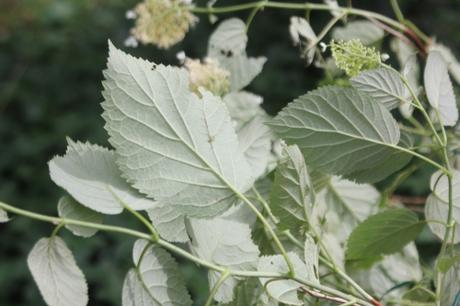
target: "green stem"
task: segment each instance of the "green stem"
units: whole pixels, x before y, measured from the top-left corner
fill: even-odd
[[[287,279],[291,279],[311,288],[345,299],[350,300],[355,298],[329,287],[313,283],[305,280],[292,277],[288,277],[279,273],[258,271],[230,270],[226,267],[221,266],[200,258],[160,238],[156,241],[154,241],[152,236],[138,231],[116,226],[107,225],[82,221],[78,220],[50,216],[36,213],[25,210],[0,202],[0,208],[8,212],[33,219],[50,223],[56,225],[73,225],[96,229],[103,231],[120,233],[147,240],[157,244],[174,253],[212,270],[223,273],[227,270],[230,275],[244,277],[270,278]],[[358,298],[358,302],[367,306],[372,306],[372,304]]]
[[[395,14],[397,19],[399,22],[404,23],[405,21],[405,19],[402,12],[400,8],[397,0],[391,0],[390,2],[393,10]]]
[[[255,187],[252,187],[252,190],[256,196],[256,200],[260,203],[261,203],[264,209],[265,210],[272,221],[272,222],[276,224],[280,222],[279,221],[277,217],[273,215],[273,214],[269,205],[261,195]]]
[[[226,279],[231,275],[228,269],[221,274],[221,276],[218,281],[214,286],[211,291],[207,300],[205,304],[205,306],[212,306],[213,301],[216,294],[219,289]]]

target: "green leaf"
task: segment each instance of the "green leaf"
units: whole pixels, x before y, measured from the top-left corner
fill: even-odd
[[[158,65],[130,56],[110,45],[108,68],[105,72],[104,91],[103,115],[110,136],[109,140],[116,149],[118,157],[117,161],[123,174],[136,189],[162,203],[176,206],[183,214],[200,217],[208,217],[221,214],[237,201],[236,193],[243,193],[253,185],[251,170],[238,146],[238,140],[228,113],[220,98],[204,91],[201,99],[188,90],[188,74],[185,69]]]
[[[235,289],[235,297],[233,301],[229,303],[218,305],[233,306],[278,306],[277,302],[267,296],[259,282],[257,278],[249,278],[241,281]]]
[[[64,189],[77,201],[83,205],[93,210],[106,214],[121,214],[124,204],[136,210],[146,209],[155,206],[154,202],[145,198],[130,186],[121,178],[121,174],[115,162],[115,156],[114,152],[105,148],[87,143],[74,142],[68,138],[68,145],[66,154],[63,156],[56,156],[49,163],[50,177],[56,184]]]
[[[262,97],[256,95],[249,92],[243,91],[233,92],[226,95],[223,99],[232,120],[235,122],[236,130],[238,130],[245,124],[255,117],[258,116],[267,116],[266,112],[262,109],[261,105],[263,101]]]
[[[440,290],[441,294],[440,305],[447,305],[458,306],[453,303],[456,297],[460,291],[460,282],[458,281],[460,278],[460,262],[458,262],[450,268],[446,273],[441,273],[442,285]]]
[[[5,223],[9,221],[10,220],[7,214],[7,212],[2,209],[0,209],[0,223]]]
[[[450,255],[442,257],[437,260],[437,267],[438,271],[443,272],[441,273],[446,273],[449,269],[455,265],[460,262],[460,253],[456,253],[455,255]]]
[[[430,45],[430,51],[435,50],[439,52],[442,56],[445,62],[447,63],[449,71],[452,76],[456,81],[456,82],[460,84],[460,63],[457,59],[453,53],[449,48],[442,44],[436,42]]]
[[[259,251],[257,247],[251,239],[251,231],[248,225],[218,218],[209,220],[205,219],[187,219],[186,222],[188,232],[191,238],[190,248],[197,256],[201,258],[222,266],[237,270],[256,270]],[[233,297],[234,289],[237,284],[238,278],[234,277],[229,277],[223,283],[215,296],[215,301],[226,303],[232,301]],[[220,272],[210,271],[208,274],[210,288],[214,286],[220,277]]]
[[[380,103],[390,110],[400,105],[405,99],[405,86],[400,77],[399,74],[392,70],[385,68],[379,68],[377,69],[364,71],[357,76],[350,79],[352,86],[357,89],[368,94],[378,103]]]
[[[358,20],[349,22],[343,27],[335,27],[332,32],[332,38],[336,40],[342,40],[347,41],[353,39],[359,39],[363,44],[368,45],[373,44],[382,39],[384,35],[384,31],[378,26],[371,21],[363,20]]]
[[[318,43],[318,39],[316,35],[310,25],[308,21],[302,17],[292,16],[290,19],[290,23],[289,30],[291,38],[295,46],[301,46],[301,53],[302,57],[306,60],[306,66],[310,65],[313,61],[314,57],[316,53],[316,44]]]
[[[104,216],[94,211],[83,206],[77,202],[69,196],[61,197],[58,203],[58,213],[61,218],[69,219],[100,224],[103,222]],[[65,227],[75,235],[87,238],[93,236],[97,231],[97,229],[90,228],[76,225],[66,224],[65,223]]]
[[[401,306],[435,306],[436,304],[436,295],[430,290],[426,288],[419,286],[418,286],[411,289],[404,294],[401,301]]]
[[[358,282],[363,288],[375,296],[384,296],[383,304],[387,305],[387,301],[396,300],[401,298],[408,288],[407,286],[401,286],[401,284],[417,282],[420,282],[422,278],[422,270],[419,261],[418,253],[414,243],[410,243],[401,250],[403,251],[384,257],[384,259],[370,268],[365,270],[349,271],[354,280]]]
[[[305,264],[307,269],[307,273],[306,278],[311,281],[318,284],[320,283],[319,276],[319,250],[317,245],[313,239],[310,235],[306,235],[304,246],[304,256]]]
[[[219,62],[220,66],[230,72],[230,77],[231,91],[237,91],[248,85],[261,71],[266,60],[265,57],[252,58],[247,56],[245,51],[247,42],[246,27],[243,21],[234,18],[223,21],[217,28],[211,36],[208,47],[208,57],[216,59]]]
[[[407,244],[415,239],[424,227],[424,222],[420,221],[415,213],[407,209],[391,209],[369,217],[359,225],[355,229],[351,234],[348,240],[347,247],[346,258],[352,260],[365,258],[394,253],[402,249]]]
[[[443,240],[444,238],[446,228],[444,224],[447,220],[449,205],[448,206],[449,190],[448,178],[440,171],[436,171],[431,177],[430,186],[432,194],[428,196],[425,206],[425,218],[427,219],[430,229],[439,239]],[[452,241],[452,236],[449,237],[448,242],[449,243],[453,242],[455,244],[460,242],[460,171],[456,170],[452,170],[453,213],[453,217],[455,224],[455,230],[451,232],[454,236]],[[429,222],[430,220],[436,221],[438,222]]]
[[[263,123],[267,120],[260,116],[257,116],[242,126],[238,131],[238,139],[240,148],[244,155],[252,171],[252,176],[259,179],[267,170],[271,155],[272,143],[272,133],[268,126]]]
[[[161,237],[171,242],[188,242],[189,238],[186,231],[184,216],[175,206],[165,203],[159,206],[152,209],[147,210],[148,215],[152,223],[159,233]]]
[[[307,164],[327,173],[337,174],[346,176],[355,172],[373,168],[377,164],[386,160],[390,154],[401,150],[395,145],[399,142],[400,136],[399,127],[387,109],[374,101],[371,97],[352,88],[344,88],[332,86],[320,88],[300,97],[283,109],[270,123],[277,134],[289,144],[297,144],[306,158]]]
[[[434,50],[429,53],[424,72],[424,80],[426,95],[431,106],[439,111],[442,124],[448,126],[454,126],[458,120],[458,112],[456,100],[451,81],[450,81],[447,64],[440,52]]]
[[[133,249],[133,258],[136,268],[129,270],[124,282],[122,294],[122,306],[144,306],[183,305],[193,305],[188,293],[176,262],[170,254],[157,245],[150,245],[148,241],[144,240],[137,240]]]
[[[290,305],[304,305],[303,301],[298,296],[297,291],[302,285],[296,281],[290,280],[271,280],[267,278],[259,278],[262,285],[266,287],[269,295],[276,300],[282,303]],[[258,271],[269,272],[273,272],[281,274],[285,274],[288,273],[288,267],[284,258],[282,255],[274,255],[272,256],[264,256],[260,258],[258,266]],[[305,279],[308,273],[305,263],[300,259],[298,255],[289,251],[288,256],[292,263],[297,276],[297,277]],[[313,281],[307,279],[307,281]]]
[[[289,229],[293,233],[299,232],[300,228],[308,226],[307,213],[311,213],[313,203],[312,202],[311,193],[313,192],[307,168],[302,154],[297,146],[286,146],[283,153],[284,158],[276,170],[275,175],[274,186],[270,194],[270,204],[273,214],[278,217],[280,222],[279,227],[282,229]]]
[[[76,264],[74,257],[63,240],[59,237],[41,238],[35,245],[29,254],[27,260],[28,266],[45,302],[50,306],[60,306],[64,305],[75,306],[85,306],[88,302],[88,288],[83,273]]]

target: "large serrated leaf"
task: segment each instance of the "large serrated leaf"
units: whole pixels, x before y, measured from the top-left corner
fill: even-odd
[[[304,305],[303,301],[298,296],[297,292],[302,285],[296,281],[280,279],[281,280],[271,280],[267,278],[259,278],[260,281],[266,289],[271,297],[282,303],[290,305]],[[285,274],[289,271],[285,260],[282,255],[275,255],[271,256],[264,256],[259,259],[258,270],[264,272],[273,272],[281,274]],[[288,256],[294,268],[297,277],[311,281],[315,281],[306,279],[308,272],[306,265],[299,257],[296,253],[290,252],[289,251]]]
[[[61,197],[58,203],[58,212],[59,216],[65,219],[70,219],[99,224],[103,223],[104,216],[94,211],[83,206],[77,202],[69,196]],[[65,224],[65,227],[69,230],[75,235],[87,238],[93,236],[97,231],[97,229],[91,228],[75,225],[69,224]]]
[[[456,124],[459,115],[456,100],[451,81],[450,81],[447,64],[440,52],[434,50],[429,53],[424,72],[424,82],[426,94],[429,102],[431,106],[439,111],[442,125],[451,126]]]
[[[331,86],[320,88],[300,97],[283,109],[270,123],[277,134],[289,144],[297,144],[302,151],[308,164],[324,172],[346,176],[354,172],[372,168],[377,164],[383,162],[393,153],[400,150],[397,144],[400,138],[399,126],[386,108],[373,100],[370,96],[355,89]]]
[[[110,45],[108,68],[105,72],[104,91],[105,102],[103,104],[106,127],[110,136],[109,140],[116,149],[118,157],[117,161],[123,173],[136,189],[163,203],[174,205],[183,213],[191,216],[204,217],[214,216],[228,209],[236,200],[235,192],[242,193],[249,189],[253,182],[251,170],[238,146],[238,141],[229,116],[221,100],[204,91],[201,99],[189,91],[187,70],[183,69],[158,65],[128,55]]]
[[[248,225],[218,218],[210,220],[200,219],[189,219],[187,223],[187,227],[191,240],[190,248],[199,257],[230,269],[241,270],[256,270],[259,251],[257,247],[251,239],[251,231]],[[215,296],[215,300],[226,303],[233,299],[233,292],[238,280],[236,277],[228,277],[218,290]],[[208,275],[210,287],[215,286],[221,274],[211,270]]]
[[[306,228],[308,224],[307,214],[311,213],[312,205],[312,191],[311,184],[304,158],[297,146],[294,145],[285,147],[283,154],[285,159],[279,164],[275,174],[274,186],[270,194],[270,204],[272,211],[278,218],[280,222],[279,226],[283,229],[290,229],[292,233],[297,233],[302,227]]]
[[[350,81],[353,87],[368,94],[378,103],[380,103],[390,110],[400,105],[405,99],[405,86],[400,77],[396,72],[387,68],[379,68],[377,69],[364,71],[357,76],[350,79]]]
[[[41,238],[35,245],[28,256],[27,262],[30,270],[44,300],[50,306],[60,306],[64,305],[73,306],[85,306],[88,302],[88,287],[83,274],[76,264],[75,259],[63,240],[59,237]]]
[[[122,212],[124,204],[136,210],[148,209],[156,204],[153,201],[146,199],[138,192],[132,188],[121,178],[121,174],[115,162],[115,156],[114,152],[105,148],[87,143],[74,142],[69,139],[67,151],[64,156],[56,156],[49,163],[50,177],[56,184],[64,189],[75,199],[81,204],[93,210],[106,214],[117,214]]]
[[[131,269],[126,276],[123,287],[122,302],[122,306],[180,306],[193,305],[185,286],[184,281],[181,276],[178,265],[170,254],[159,246],[149,245],[148,241],[144,240],[137,240],[133,249],[133,258],[136,268]]]
[[[357,260],[374,257],[387,254],[391,254],[401,250],[407,244],[415,239],[424,227],[425,223],[419,220],[417,215],[413,212],[407,209],[391,209],[377,214],[370,217],[356,227],[356,228],[351,234],[348,240],[347,247],[346,258],[350,260]]]

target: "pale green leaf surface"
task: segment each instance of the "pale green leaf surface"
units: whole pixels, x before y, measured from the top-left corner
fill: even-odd
[[[311,192],[312,192],[310,179],[304,159],[302,154],[297,146],[286,146],[283,153],[284,158],[279,165],[275,173],[274,186],[270,194],[270,205],[273,213],[280,221],[279,228],[289,229],[294,233],[298,232],[301,227],[305,227],[308,223],[306,212],[311,212],[312,206]]]
[[[424,82],[426,94],[429,102],[431,106],[439,111],[442,124],[448,126],[452,126],[456,124],[459,115],[455,96],[448,72],[448,67],[446,62],[440,52],[434,50],[429,53],[424,72]]]
[[[347,244],[346,258],[352,260],[358,260],[387,254],[391,254],[399,251],[407,244],[415,239],[424,227],[424,222],[420,221],[415,213],[407,209],[401,209],[397,208],[381,212],[368,218],[354,229],[349,238]]]
[[[238,131],[238,137],[240,149],[243,153],[252,171],[252,176],[257,179],[265,173],[270,160],[272,145],[272,139],[273,137],[271,131],[268,126],[264,124],[267,118],[261,116],[257,116],[242,126]]]
[[[384,31],[379,27],[371,21],[363,20],[358,20],[349,22],[343,27],[338,26],[333,29],[331,34],[333,39],[338,40],[342,40],[346,41],[354,39],[359,39],[362,43],[366,45],[370,45],[382,39],[384,35]]]
[[[8,218],[7,212],[2,209],[0,209],[0,223],[5,223],[9,221],[9,216]]]
[[[28,256],[27,261],[28,266],[44,300],[48,306],[60,306],[64,305],[71,306],[85,306],[88,302],[88,287],[84,275],[77,265],[71,252],[63,240],[58,236],[53,238],[41,238],[34,246]]]
[[[190,248],[199,257],[207,260],[219,265],[238,270],[256,270],[259,251],[257,247],[251,239],[251,230],[249,225],[217,218],[211,220],[201,219],[188,219],[186,222],[188,232],[191,238]],[[237,284],[238,279],[234,277],[229,277],[224,282],[217,292],[214,300],[225,303],[230,302],[233,298],[234,289]],[[211,270],[208,274],[210,288],[214,286],[220,277],[220,273]]]
[[[317,245],[313,239],[310,235],[306,235],[304,246],[304,259],[307,270],[306,278],[311,281],[318,284],[320,283],[319,276],[319,250]]]
[[[185,226],[185,216],[173,205],[165,203],[152,209],[147,210],[148,215],[151,221],[154,226],[158,231],[161,237],[171,242],[185,242],[189,241]]]
[[[227,107],[231,118],[235,123],[236,130],[239,130],[242,126],[253,118],[257,116],[266,116],[266,112],[262,109],[261,105],[263,101],[262,97],[249,92],[243,91],[237,92],[232,92],[223,97],[223,101]]]
[[[448,66],[449,71],[452,76],[455,80],[456,82],[460,84],[460,63],[455,56],[451,50],[446,46],[442,44],[438,43],[433,43],[430,47],[430,51],[435,50],[441,53],[441,54]]]
[[[49,163],[50,177],[56,184],[64,189],[79,203],[95,211],[106,214],[118,214],[122,212],[124,204],[136,210],[140,210],[149,208],[155,205],[154,201],[146,199],[138,192],[129,186],[122,177],[115,161],[116,157],[114,152],[108,149],[95,145],[87,143],[74,142],[69,139],[67,151],[64,156],[56,156]]]
[[[264,291],[257,278],[249,278],[240,282],[235,289],[235,297],[232,302],[223,304],[219,302],[219,305],[232,306],[277,306],[278,304],[276,301],[268,297]]]
[[[124,282],[122,294],[122,306],[179,306],[192,305],[192,302],[186,289],[184,281],[181,276],[178,265],[172,256],[166,251],[158,246],[151,245],[145,240],[137,240],[133,249],[133,260],[136,267],[130,270],[127,275]]]
[[[245,52],[246,47],[248,39],[246,32],[246,26],[244,22],[240,19],[236,18],[231,18],[225,20],[220,23],[211,35],[209,40],[208,47],[208,56],[214,57],[224,55],[239,54]]]
[[[276,133],[289,144],[297,144],[303,153],[308,164],[324,172],[335,174],[346,175],[354,172],[372,168],[378,163],[384,161],[392,153],[399,150],[396,145],[399,141],[400,137],[399,127],[387,109],[374,101],[371,97],[352,88],[344,88],[332,86],[328,86],[310,92],[300,97],[283,109],[270,123]]]
[[[94,223],[99,224],[103,223],[104,215],[83,206],[77,202],[69,196],[65,196],[60,198],[57,209],[60,217],[66,219],[71,219],[80,221]],[[69,224],[65,224],[65,227],[75,235],[87,238],[93,236],[97,231],[97,229],[90,228],[76,225]]]
[[[246,54],[237,54],[239,55],[225,56],[221,56],[216,58],[219,62],[221,66],[225,69],[230,72],[230,91],[237,91],[242,89],[251,83],[256,76],[260,74],[267,59],[264,57],[247,57]]]
[[[446,273],[441,274],[442,280],[441,294],[441,298],[440,305],[447,305],[458,306],[453,304],[456,296],[460,291],[460,262],[451,267]]]
[[[269,295],[277,301],[290,305],[304,305],[303,301],[297,296],[297,291],[301,286],[301,284],[292,280],[283,280],[285,279],[270,281],[266,286],[266,283],[271,279],[263,278],[259,279],[263,286],[265,285]],[[258,266],[258,271],[269,272],[284,274],[288,273],[288,267],[285,260],[282,255],[275,255],[271,256],[264,256],[260,258]],[[308,274],[307,268],[305,264],[296,253],[290,252],[289,251],[288,256],[294,268],[297,277],[305,279]]]
[[[251,170],[238,146],[238,140],[228,113],[220,99],[204,91],[201,99],[189,91],[187,70],[181,68],[157,66],[147,61],[130,56],[110,45],[108,68],[105,72],[104,91],[105,102],[103,103],[106,126],[110,136],[109,140],[116,149],[118,157],[117,161],[125,177],[141,192],[161,202],[174,205],[186,215],[201,217],[208,217],[217,215],[228,209],[236,200],[235,192],[243,193],[250,188],[253,182]]]
[[[390,110],[400,105],[405,99],[405,86],[400,77],[396,72],[387,68],[379,68],[377,69],[364,71],[357,76],[352,78],[350,80],[353,87],[368,94],[378,103],[380,103]]]

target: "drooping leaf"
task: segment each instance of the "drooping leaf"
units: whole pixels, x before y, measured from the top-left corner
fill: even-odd
[[[387,109],[374,101],[371,97],[352,88],[344,88],[330,86],[320,88],[300,97],[283,109],[270,123],[277,134],[289,144],[297,144],[306,158],[307,164],[327,173],[345,175],[371,168],[387,159],[390,154],[401,150],[395,145],[399,142],[400,136],[399,127]]]
[[[265,286],[270,296],[279,302],[291,305],[304,305],[303,301],[298,296],[297,292],[301,286],[301,284],[292,280],[271,280],[267,278],[258,278],[264,287]],[[272,256],[264,256],[260,258],[258,266],[258,271],[269,272],[273,272],[281,274],[286,274],[288,271],[288,267],[284,258],[282,255],[274,255]],[[310,281],[315,281],[306,279],[308,272],[307,268],[304,262],[300,259],[298,255],[289,251],[288,256],[294,268],[297,277]]]
[[[359,20],[348,22],[344,27],[335,27],[332,32],[332,38],[336,40],[343,40],[345,41],[353,39],[359,39],[363,44],[368,45],[373,44],[383,38],[384,34],[383,30],[371,21],[363,20]]]
[[[193,305],[186,288],[177,264],[171,255],[160,247],[155,245],[149,245],[148,241],[144,240],[137,240],[133,249],[133,259],[136,266],[129,271],[124,282],[122,294],[122,306],[160,306],[167,305],[171,306],[182,305]]]
[[[2,209],[0,209],[0,223],[5,223],[9,221],[9,216],[8,218],[7,212]]]
[[[268,126],[263,123],[267,120],[261,116],[257,116],[242,126],[238,131],[239,146],[252,170],[252,176],[257,179],[263,175],[266,171],[270,158],[272,146],[272,135]]]
[[[311,195],[312,191],[310,179],[304,159],[302,154],[297,146],[286,146],[283,153],[284,159],[279,165],[275,173],[274,187],[272,189],[270,196],[270,204],[273,214],[278,217],[280,222],[279,227],[283,229],[289,229],[293,232],[298,232],[301,227],[306,227],[308,224],[306,213],[310,213],[313,205]]]
[[[121,214],[124,204],[136,210],[146,209],[155,205],[153,201],[146,199],[138,192],[132,188],[122,179],[121,174],[115,162],[115,156],[114,152],[105,148],[87,143],[74,142],[69,139],[67,151],[64,156],[56,156],[49,163],[50,177],[56,184],[64,189],[76,200],[83,205],[95,211],[107,214]]]
[[[306,235],[304,246],[304,256],[305,264],[307,269],[307,273],[306,278],[311,281],[318,284],[320,283],[319,276],[319,250],[317,245],[313,239],[310,235]]]
[[[405,99],[405,86],[400,77],[396,72],[387,68],[379,68],[377,69],[364,71],[357,76],[352,78],[350,80],[353,87],[368,94],[378,103],[380,103],[390,110],[400,105]]]
[[[64,305],[75,306],[85,306],[88,302],[88,288],[83,273],[76,264],[74,257],[63,240],[59,237],[41,238],[35,245],[29,254],[27,260],[28,266],[44,300],[50,306],[60,306]]]
[[[441,292],[440,305],[447,305],[458,306],[456,299],[459,295],[460,289],[460,282],[458,281],[460,278],[460,262],[458,262],[450,268],[446,273],[441,274],[442,284],[440,292]]]
[[[247,42],[246,28],[243,21],[233,18],[221,23],[211,36],[208,47],[208,57],[216,59],[219,62],[220,66],[230,72],[230,77],[231,91],[236,91],[240,90],[249,84],[261,71],[266,60],[265,57],[252,58],[247,56],[245,51]]]
[[[243,270],[256,270],[259,251],[257,247],[251,239],[251,231],[248,225],[218,218],[208,220],[206,219],[188,219],[186,222],[188,232],[191,238],[190,249],[199,257],[230,269]],[[223,283],[215,296],[215,300],[221,302],[226,303],[232,301],[233,297],[234,289],[237,284],[238,278],[234,277],[229,277]],[[211,270],[208,274],[210,289],[214,286],[220,277],[220,273]]]
[[[103,222],[104,216],[90,209],[83,206],[77,202],[69,196],[61,197],[58,203],[58,213],[60,217],[64,218],[77,220],[87,222],[95,223],[99,224]],[[95,229],[77,225],[65,224],[65,227],[75,235],[87,238],[92,236],[98,231]]]
[[[238,146],[238,141],[227,111],[220,99],[204,91],[201,99],[189,91],[187,70],[155,64],[128,55],[110,45],[108,68],[105,72],[104,91],[104,116],[112,145],[116,148],[119,166],[124,175],[137,189],[160,202],[175,205],[183,213],[190,216],[207,217],[218,215],[230,207],[236,200],[235,192],[243,193],[250,188],[253,182],[251,170]]]
[[[442,223],[445,223],[447,219],[449,206],[448,204],[449,196],[449,186],[447,177],[439,170],[432,175],[430,182],[430,186],[432,191],[432,194],[428,196],[425,206],[425,216],[431,230],[438,238],[442,240],[444,239],[446,227]],[[451,232],[454,236],[452,241],[452,236],[449,237],[448,242],[449,243],[453,241],[454,244],[460,242],[460,171],[456,170],[453,170],[452,182],[453,210],[453,218],[456,225],[454,231]],[[430,220],[436,221],[434,222],[430,222]],[[441,224],[436,222],[441,222]]]
[[[385,295],[382,301],[386,306],[388,301],[400,299],[403,294],[410,288],[408,287],[399,285],[406,283],[419,282],[422,278],[422,271],[417,250],[414,243],[410,243],[403,248],[400,252],[384,257],[383,260],[371,267],[370,269],[350,271],[350,275],[366,290],[375,296],[379,296]]]
[[[350,260],[356,260],[388,254],[391,254],[401,250],[404,246],[415,239],[424,227],[424,222],[420,221],[415,213],[407,209],[392,209],[379,213],[368,218],[356,227],[349,237],[347,245],[346,258]]]
[[[447,63],[449,71],[452,76],[457,83],[460,83],[460,63],[455,56],[451,50],[446,46],[442,44],[438,43],[433,43],[430,47],[430,51],[435,50],[441,53],[442,56],[445,62]]]
[[[239,54],[245,51],[248,39],[246,32],[246,26],[244,22],[240,19],[236,18],[231,18],[225,20],[220,23],[211,35],[209,40],[208,47],[208,56],[212,56],[211,57],[224,55]]]
[[[459,115],[455,96],[449,76],[447,64],[439,51],[431,51],[428,56],[424,72],[424,80],[426,95],[431,106],[435,109],[439,111],[442,125],[451,126],[456,124]]]

